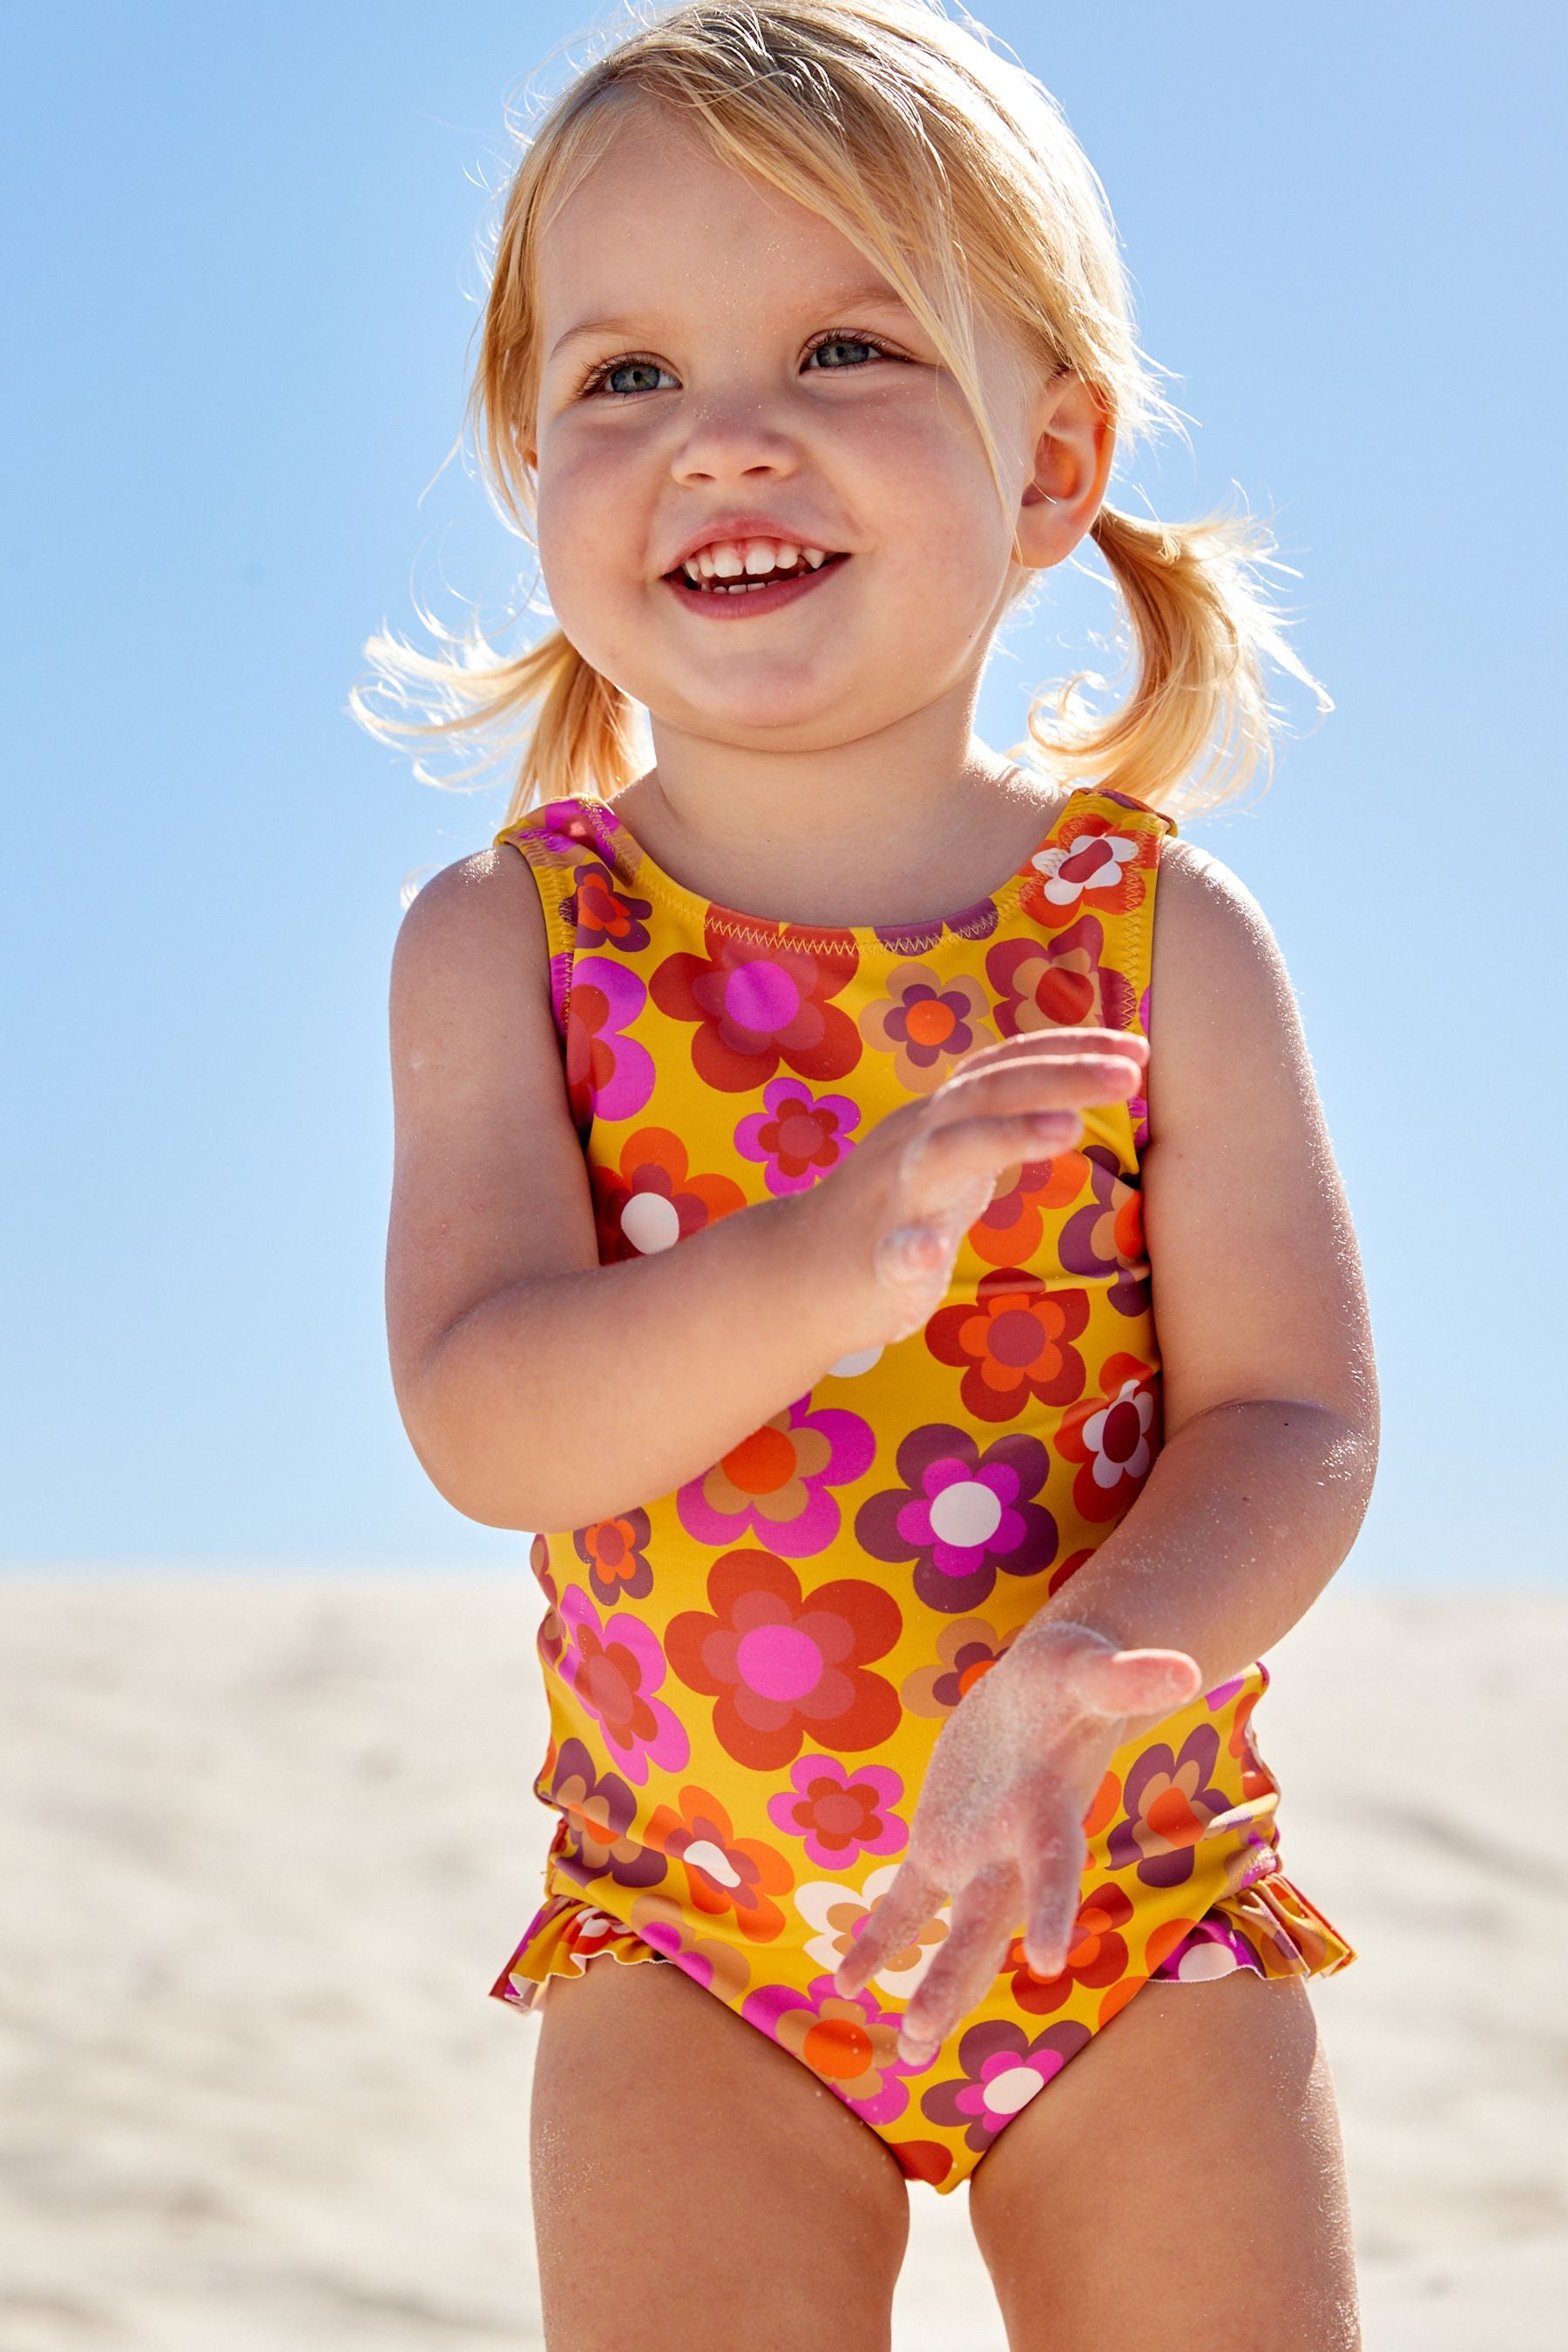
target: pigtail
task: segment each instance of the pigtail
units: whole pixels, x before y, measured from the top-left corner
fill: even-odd
[[[477,733],[490,746],[483,760],[454,775],[435,775],[416,760],[414,772],[424,782],[450,788],[483,788],[497,752],[521,751],[502,825],[513,824],[535,804],[586,792],[611,799],[637,772],[634,705],[622,690],[592,666],[558,626],[513,659],[499,661],[477,634],[460,641],[431,621],[434,633],[458,650],[456,658],[426,655],[384,631],[370,637],[363,649],[377,676],[355,685],[350,695],[350,710],[367,730],[384,741]],[[415,706],[437,710],[443,716],[418,719],[401,715]],[[373,695],[390,702],[391,709],[376,709]]]
[[[1283,636],[1283,620],[1256,576],[1258,566],[1273,563],[1271,533],[1255,517],[1216,513],[1183,524],[1147,520],[1103,505],[1091,530],[1124,604],[1139,665],[1135,684],[1123,704],[1102,723],[1074,716],[1082,673],[1032,702],[1027,719],[1030,741],[1053,774],[1086,777],[1178,814],[1212,807],[1243,789],[1262,761],[1271,781],[1275,749],[1261,662],[1270,658],[1311,688],[1323,713],[1334,705]],[[1042,715],[1050,703],[1064,724],[1049,727]]]

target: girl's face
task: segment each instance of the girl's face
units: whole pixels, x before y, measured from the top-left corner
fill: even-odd
[[[604,154],[542,233],[539,255],[542,372],[535,435],[540,561],[556,619],[584,656],[667,727],[732,745],[807,751],[865,738],[975,679],[1005,602],[1018,499],[1033,476],[1031,384],[1011,347],[977,319],[980,360],[1006,467],[1009,506],[999,505],[979,436],[957,385],[902,304],[851,244],[807,208],[715,161],[674,119],[643,107],[628,112]],[[805,587],[707,595],[686,585],[679,560],[695,543],[764,539],[829,556]]]

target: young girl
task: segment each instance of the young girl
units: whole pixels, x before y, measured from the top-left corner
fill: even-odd
[[[534,716],[504,826],[416,898],[395,953],[393,1016],[398,1139],[388,1304],[398,1402],[421,1463],[458,1510],[532,1537],[552,1736],[536,1788],[555,1816],[542,1905],[494,1990],[542,2016],[531,2145],[544,2314],[552,2347],[886,2346],[910,2182],[963,2184],[1014,2347],[1188,2352],[1229,2327],[1255,2352],[1337,2352],[1360,2341],[1338,2122],[1305,1983],[1355,1954],[1280,1865],[1274,1780],[1253,1738],[1266,1652],[1302,1615],[1350,1548],[1375,1458],[1374,1375],[1355,1247],[1284,970],[1263,916],[1223,866],[1178,840],[1173,814],[1240,781],[1269,748],[1263,656],[1306,677],[1251,573],[1265,537],[1243,519],[1163,526],[1107,501],[1118,446],[1170,415],[1138,346],[1104,196],[1047,91],[924,0],[691,0],[606,47],[536,123],[506,201],[473,395],[493,483],[536,545],[556,627],[514,662],[370,646],[396,697],[428,692],[439,732]],[[1019,765],[972,731],[986,652],[1009,609],[1090,536],[1124,596],[1141,661],[1125,706],[1105,719],[1033,709]]]

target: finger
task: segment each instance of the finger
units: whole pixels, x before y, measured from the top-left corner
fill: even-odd
[[[1068,1025],[987,1042],[970,1048],[956,1058],[947,1083],[952,1084],[961,1076],[1016,1061],[1038,1061],[1063,1053],[1099,1053],[1125,1054],[1146,1064],[1150,1054],[1149,1041],[1139,1033],[1087,1025]]]
[[[918,2069],[929,2064],[942,2040],[978,2003],[994,1979],[1023,1915],[1023,1889],[1016,1865],[1009,1862],[991,1865],[974,1877],[955,1900],[948,1935],[907,2009],[900,2027],[899,2045],[900,2058]]]
[[[891,1957],[907,1947],[941,1907],[945,1890],[905,1859],[885,1894],[878,1901],[835,1974],[835,1989],[841,1997],[852,1998]]]
[[[1019,1859],[1024,1902],[1026,1958],[1032,1973],[1046,1979],[1059,1975],[1067,1965],[1081,1901],[1088,1846],[1074,1799],[1064,1784],[1057,1783],[1037,1801],[1029,1816]]]
[[[1142,1083],[1145,1066],[1138,1057],[1119,1048],[1081,1049],[993,1066],[980,1070],[956,1070],[929,1098],[931,1111],[939,1116],[954,1109],[971,1110],[1058,1109],[1100,1100],[1121,1098]]]
[[[1187,1654],[1168,1648],[1111,1651],[1085,1649],[1073,1659],[1077,1688],[1085,1704],[1108,1716],[1122,1716],[1173,1709],[1196,1696],[1203,1684],[1203,1668]]]

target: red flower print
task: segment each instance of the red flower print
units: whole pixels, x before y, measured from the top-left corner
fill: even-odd
[[[1081,1465],[1075,1478],[1072,1497],[1081,1517],[1094,1523],[1120,1519],[1141,1490],[1160,1447],[1159,1391],[1151,1367],[1127,1353],[1113,1354],[1100,1369],[1101,1396],[1076,1402],[1058,1426],[1055,1445],[1061,1458]]]
[[[895,965],[889,977],[889,993],[866,1006],[859,1018],[860,1035],[875,1049],[892,1055],[897,1080],[911,1094],[929,1094],[942,1085],[960,1055],[994,1036],[985,992],[977,981],[961,973],[944,982],[933,969],[917,961]]]
[[[679,1612],[667,1629],[666,1654],[676,1675],[691,1689],[714,1699],[713,1728],[725,1751],[748,1769],[772,1772],[794,1762],[806,1738],[838,1752],[871,1749],[891,1736],[900,1718],[899,1700],[892,1685],[867,1667],[891,1649],[902,1628],[901,1614],[890,1595],[869,1582],[838,1579],[807,1594],[787,1563],[766,1551],[739,1549],[726,1553],[710,1570],[707,1588],[710,1612]]]
[[[1070,1342],[1083,1332],[1089,1320],[1089,1299],[1082,1290],[1050,1287],[1026,1269],[1007,1265],[981,1276],[973,1304],[955,1304],[940,1308],[924,1326],[925,1345],[939,1361],[965,1368],[959,1392],[964,1408],[977,1419],[997,1423],[1016,1418],[1031,1396],[1047,1404],[1068,1404],[1080,1395],[1087,1376],[1083,1359]]]
[[[704,1084],[720,1091],[741,1092],[762,1087],[774,1076],[781,1061],[801,1076],[816,1082],[840,1079],[858,1065],[863,1048],[853,1020],[832,1001],[855,976],[859,952],[849,934],[802,933],[787,926],[755,926],[745,938],[727,937],[722,918],[710,913],[705,928],[706,957],[682,951],[668,957],[654,970],[649,986],[654,1003],[671,1020],[697,1024],[692,1044],[692,1065]]]
[[[714,1917],[733,1912],[742,1933],[752,1942],[773,1941],[782,1931],[785,1916],[771,1897],[791,1891],[795,1874],[783,1854],[762,1841],[736,1838],[729,1813],[718,1800],[700,1788],[688,1785],[679,1791],[679,1812],[667,1806],[657,1807],[648,1822],[648,1843],[685,1867],[693,1907]]]
[[[1098,911],[1126,915],[1142,905],[1146,894],[1145,873],[1157,863],[1159,835],[1121,828],[1102,817],[1091,815],[1078,819],[1065,838],[1036,855],[1032,862],[1036,870],[1021,889],[1019,902],[1024,911],[1045,927],[1057,930],[1068,923],[1086,904]]]
[[[994,1265],[1020,1265],[1037,1254],[1046,1234],[1046,1213],[1066,1208],[1078,1199],[1089,1177],[1089,1164],[1083,1151],[1068,1150],[1047,1160],[1022,1163],[1013,1171],[1005,1171],[990,1205],[967,1231],[967,1240],[979,1256]],[[1004,1181],[1009,1171],[1014,1178],[1010,1184]]]
[[[731,1178],[721,1173],[689,1174],[687,1148],[678,1136],[663,1127],[641,1127],[623,1144],[616,1169],[592,1164],[589,1171],[594,1196],[600,1263],[607,1265],[654,1254],[746,1205],[744,1192]]]
[[[647,1512],[635,1507],[621,1516],[579,1528],[574,1532],[574,1546],[580,1560],[587,1567],[590,1590],[604,1607],[612,1608],[620,1601],[644,1598],[653,1588],[653,1570],[644,1549],[649,1540],[650,1524]]]
[[[573,866],[573,891],[562,901],[562,916],[575,936],[579,951],[601,946],[636,954],[647,947],[650,936],[646,919],[652,913],[651,901],[632,896],[608,866],[596,857]]]
[[[1136,1000],[1132,985],[1121,971],[1102,962],[1103,929],[1096,919],[1087,917],[1053,940],[1005,939],[986,952],[986,974],[998,998],[994,1015],[997,1031],[1004,1037],[1030,1034],[1053,1028],[1085,1025],[1126,1029],[1132,1025]]]
[[[1004,1968],[1012,1971],[1012,1993],[1018,2007],[1033,2014],[1051,2014],[1063,2006],[1079,1985],[1101,1991],[1125,1975],[1129,1963],[1129,1946],[1121,1931],[1133,1917],[1133,1906],[1121,1887],[1106,1883],[1083,1898],[1077,1914],[1066,1966],[1056,1977],[1042,1979],[1028,1968],[1021,1937],[1010,1945]]]

